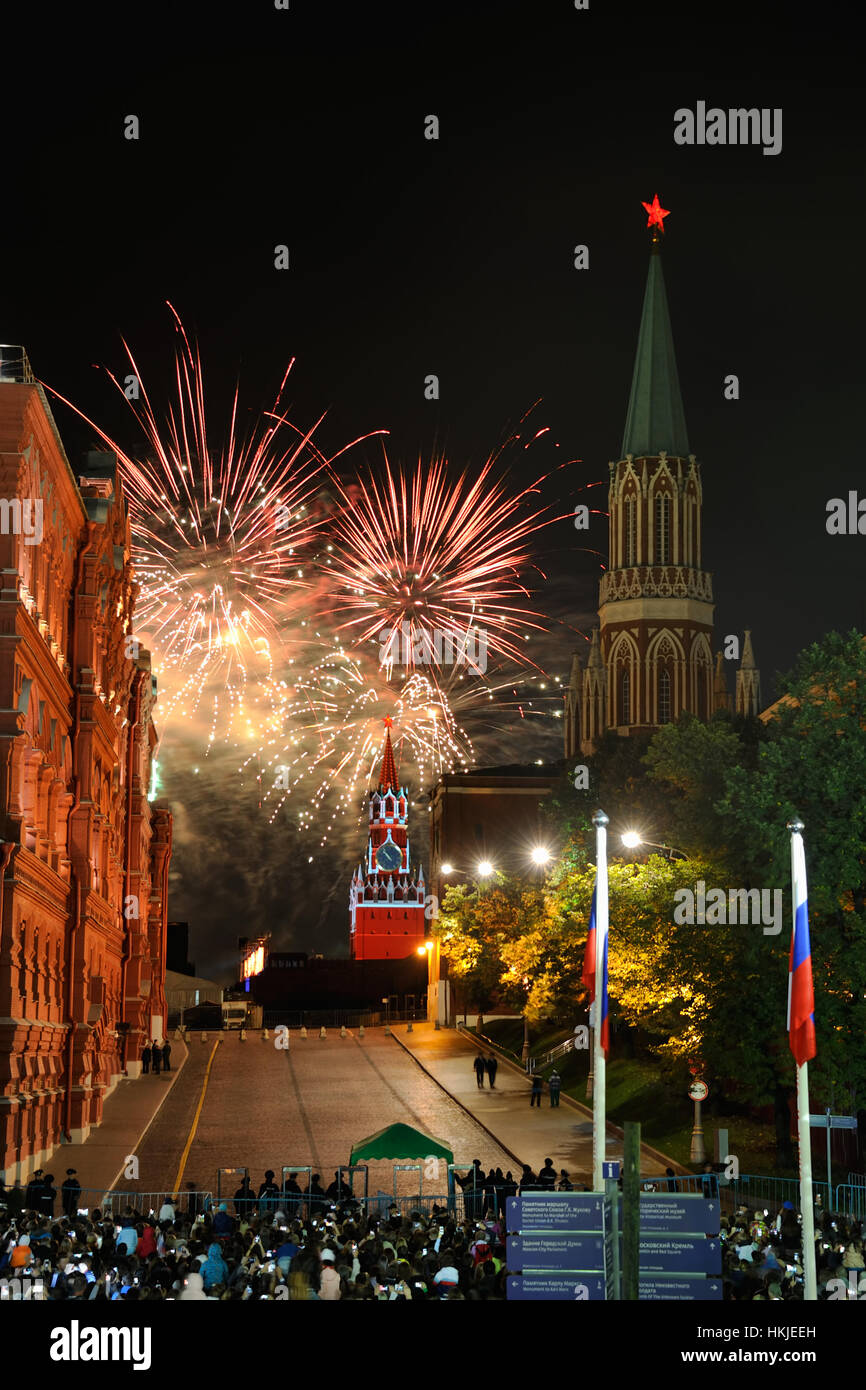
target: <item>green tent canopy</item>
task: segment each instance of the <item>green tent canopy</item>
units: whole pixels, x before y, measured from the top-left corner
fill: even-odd
[[[419,1130],[399,1122],[391,1125],[370,1136],[353,1147],[350,1159],[352,1165],[366,1161],[385,1160],[420,1160],[434,1157],[443,1159],[449,1163],[453,1162],[453,1152],[444,1144]]]

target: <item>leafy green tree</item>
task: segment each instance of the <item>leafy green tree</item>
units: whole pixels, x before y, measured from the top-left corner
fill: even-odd
[[[768,882],[785,887],[790,914],[790,837],[785,824],[797,814],[803,822],[809,891],[809,909],[816,1010],[817,1056],[809,1071],[816,1091],[826,1103],[863,1107],[866,1086],[866,796],[866,643],[858,632],[833,633],[802,652],[793,670],[779,680],[782,696],[767,724],[768,740],[761,746],[755,771],[731,767],[717,808],[722,817],[743,827],[754,870]]]

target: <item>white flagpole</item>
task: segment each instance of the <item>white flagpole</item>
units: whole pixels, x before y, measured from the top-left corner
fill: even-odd
[[[605,1154],[606,1126],[606,1096],[605,1057],[602,1045],[602,999],[604,980],[603,966],[608,932],[608,884],[606,838],[609,819],[602,810],[598,810],[592,817],[596,832],[597,870],[596,885],[596,944],[593,1109],[593,1191],[604,1192],[603,1165]]]
[[[817,1301],[816,1253],[815,1248],[813,1187],[811,1153],[811,1138],[808,1078],[808,1062],[796,1066],[800,1186],[801,1228],[803,1249],[804,1301]],[[796,928],[797,901],[806,900],[806,877],[805,858],[802,837],[803,823],[797,818],[786,824],[791,834],[792,900],[793,913],[792,938]],[[791,1002],[789,998],[789,1027]],[[798,895],[798,886],[802,891]]]

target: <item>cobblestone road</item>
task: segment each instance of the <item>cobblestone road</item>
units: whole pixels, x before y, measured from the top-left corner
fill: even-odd
[[[457,1162],[480,1158],[485,1167],[515,1168],[514,1160],[380,1029],[370,1029],[363,1040],[330,1032],[325,1041],[312,1033],[304,1042],[294,1030],[288,1053],[252,1032],[242,1044],[237,1032],[224,1033],[211,1072],[205,1100],[182,1180],[216,1192],[218,1167],[247,1166],[257,1187],[269,1167],[278,1174],[282,1164],[313,1165],[327,1187],[338,1164],[347,1163],[352,1145],[390,1123],[402,1122],[424,1130],[452,1147]],[[192,1124],[215,1034],[204,1043],[191,1034],[189,1060],[139,1149],[139,1184],[129,1184],[129,1190],[159,1192],[173,1188],[181,1155]],[[370,1191],[392,1190],[392,1166],[370,1165]],[[444,1171],[440,1187],[425,1183],[424,1192],[445,1191]],[[408,1173],[399,1190],[412,1191]]]

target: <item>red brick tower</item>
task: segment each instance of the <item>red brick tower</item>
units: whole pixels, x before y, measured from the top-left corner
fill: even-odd
[[[352,958],[358,960],[403,958],[413,953],[425,938],[425,890],[423,870],[420,866],[416,879],[410,868],[410,850],[408,832],[408,796],[405,787],[399,787],[390,733],[391,719],[387,718],[382,764],[378,788],[369,796],[369,834],[366,859],[353,876],[350,891],[350,950]]]

